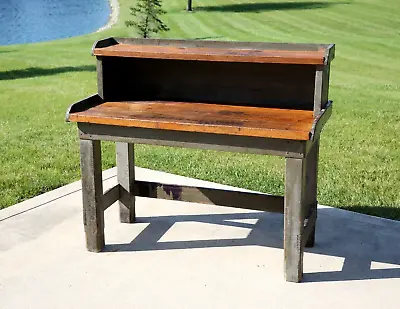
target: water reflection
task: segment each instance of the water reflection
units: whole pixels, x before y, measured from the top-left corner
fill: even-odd
[[[91,33],[107,23],[110,13],[109,0],[0,0],[0,45],[5,45],[46,41]]]

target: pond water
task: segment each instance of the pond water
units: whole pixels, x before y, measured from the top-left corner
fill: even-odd
[[[4,45],[28,43],[53,40],[86,34],[93,32],[105,25],[109,18],[111,12],[109,0],[0,0],[0,45]]]

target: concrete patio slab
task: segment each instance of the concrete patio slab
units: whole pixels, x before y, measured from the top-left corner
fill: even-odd
[[[0,309],[57,308],[259,308],[400,308],[400,301],[397,293],[400,289],[400,222],[366,216],[320,205],[317,226],[316,247],[306,250],[304,261],[304,282],[299,284],[285,282],[283,274],[283,216],[278,214],[180,202],[138,198],[137,205],[138,222],[134,224],[119,224],[118,209],[115,204],[106,211],[106,251],[98,254],[85,251],[80,184],[77,182],[0,211]],[[230,187],[159,172],[137,168],[136,173],[138,179],[183,184],[226,188]],[[105,190],[116,183],[115,168],[103,173]]]

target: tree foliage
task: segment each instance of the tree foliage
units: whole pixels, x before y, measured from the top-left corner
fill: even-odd
[[[149,38],[152,33],[156,33],[170,30],[167,25],[163,23],[159,16],[166,13],[162,8],[161,0],[137,0],[136,6],[130,8],[130,12],[133,17],[134,15],[134,20],[129,20],[125,22],[126,26],[136,28],[139,35],[143,38]]]

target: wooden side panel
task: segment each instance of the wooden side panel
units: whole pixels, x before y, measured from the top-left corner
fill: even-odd
[[[104,102],[98,94],[94,94],[94,95],[88,97],[73,104],[68,107],[66,114],[66,122],[67,122],[71,121],[70,116],[75,113],[82,112],[102,103]]]
[[[326,104],[328,103],[329,96],[329,92],[330,74],[330,64],[324,66],[324,69],[322,81],[323,85],[322,87],[321,104],[322,108],[326,108]]]
[[[322,109],[326,108],[327,103],[328,105],[328,100],[329,82],[330,68],[329,64],[326,65],[316,66],[315,78],[315,82],[314,105],[314,115],[316,116],[320,113]]]
[[[319,138],[322,130],[324,126],[329,119],[332,113],[332,101],[328,101],[328,102],[325,106],[325,107],[319,114],[315,116],[314,122],[312,126],[310,140],[313,141]]]
[[[146,59],[103,57],[103,84],[104,100],[109,101],[152,100],[198,102],[239,105],[263,106],[296,109],[313,110],[314,99],[315,65],[290,65],[218,62],[206,62],[154,59]]]

